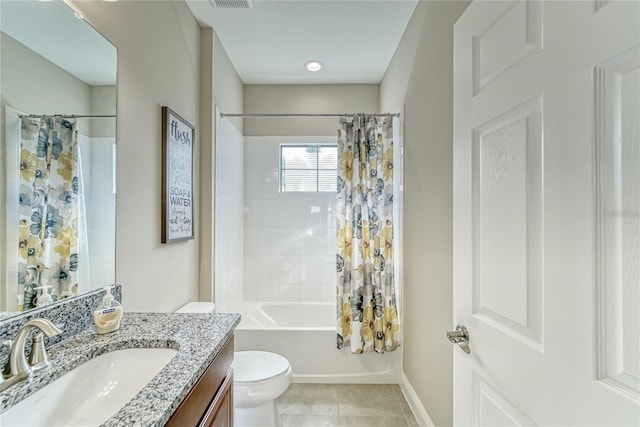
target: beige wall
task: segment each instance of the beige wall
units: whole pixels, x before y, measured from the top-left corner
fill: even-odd
[[[196,239],[164,245],[160,243],[161,221],[160,215],[161,193],[161,106],[167,105],[196,127],[195,158],[200,158],[199,112],[200,27],[184,2],[148,1],[96,2],[77,1],[76,5],[82,10],[90,23],[118,48],[117,189],[116,280],[123,285],[124,308],[128,311],[172,311],[188,301],[197,299],[198,293],[200,223],[198,212],[201,201],[195,198],[196,218],[195,223]],[[198,194],[200,166],[195,162],[195,194]]]
[[[222,112],[243,113],[243,84],[238,75],[220,41],[212,28],[202,28],[200,39],[201,70],[200,83],[201,100],[200,98],[201,138],[200,172],[202,205],[200,211],[201,215],[200,272],[198,297],[203,301],[214,301],[214,243],[215,199],[214,195],[215,187],[215,137],[216,133],[215,110],[216,104]],[[244,122],[240,117],[232,120],[235,126],[242,132]]]
[[[215,175],[214,167],[215,163],[215,151],[213,142],[215,133],[215,121],[214,112],[215,108],[214,85],[213,80],[214,42],[215,34],[212,28],[201,28],[200,35],[200,138],[201,145],[200,156],[200,177],[201,193],[200,216],[200,247],[198,297],[199,301],[212,301],[214,296],[214,240],[213,235],[214,231]]]
[[[245,85],[244,94],[244,103],[245,113],[332,113],[377,112],[379,108],[379,85],[373,84],[346,84],[342,85]],[[328,136],[337,134],[337,119],[333,117],[315,117],[313,118],[246,118],[244,125],[244,136]]]
[[[91,115],[115,115],[117,102],[117,86],[113,85],[106,86],[90,86],[91,102]],[[109,137],[116,136],[116,120],[112,119],[90,119],[91,136],[98,137]]]
[[[29,114],[69,114],[82,115],[87,114],[112,115],[116,114],[116,86],[91,86],[5,34],[0,32],[0,43],[2,55],[2,68],[0,74],[1,104],[9,106]],[[115,136],[115,119],[82,119],[80,131],[86,135],[102,137]],[[5,137],[2,133],[0,140]]]
[[[404,103],[405,113],[404,130],[405,188],[404,259],[405,271],[404,294],[404,334],[403,367],[406,376],[434,423],[439,426],[453,425],[452,345],[443,336],[453,326],[452,311],[452,120],[453,24],[468,5],[466,1],[430,1],[419,3],[400,45],[381,85],[381,110],[398,110]]]
[[[91,87],[71,74],[26,47],[4,33],[0,33],[0,45],[2,53],[0,88],[2,92],[2,106],[7,105],[24,112],[32,114],[91,114]]]
[[[237,73],[218,37],[215,34],[213,47],[214,57],[213,65],[214,85],[214,95],[217,106],[221,112],[230,113],[242,113],[244,100],[244,85]],[[244,124],[242,118],[232,118],[231,120],[239,131],[242,133]]]

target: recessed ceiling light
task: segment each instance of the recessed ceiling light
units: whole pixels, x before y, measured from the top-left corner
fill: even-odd
[[[305,65],[306,69],[312,72],[316,72],[320,70],[321,69],[323,65],[321,61],[315,60],[311,60],[305,63]]]

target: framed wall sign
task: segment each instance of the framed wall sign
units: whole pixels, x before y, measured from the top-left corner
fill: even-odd
[[[163,105],[162,113],[162,220],[161,243],[167,243],[194,238],[194,188],[193,161],[195,130],[193,126],[169,108]]]

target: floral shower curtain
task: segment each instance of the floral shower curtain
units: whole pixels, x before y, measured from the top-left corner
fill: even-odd
[[[77,160],[78,152],[76,122],[54,117],[44,116],[38,119],[22,117],[20,155],[19,225],[18,310],[27,310],[36,306],[37,286],[48,285],[52,287],[50,291],[54,301],[77,294],[78,248],[78,203],[79,169]]]
[[[399,328],[394,280],[393,235],[393,119],[388,116],[381,117],[358,115],[353,118],[343,118],[339,120],[338,139],[337,218],[337,315],[338,325],[337,348],[350,347],[352,353],[392,351],[399,346]]]

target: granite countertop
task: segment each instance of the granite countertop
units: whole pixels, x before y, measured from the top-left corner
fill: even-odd
[[[0,414],[49,383],[90,359],[111,351],[129,348],[173,348],[179,352],[127,405],[105,422],[102,426],[160,426],[164,425],[222,348],[240,321],[240,315],[233,313],[199,314],[164,313],[124,313],[119,331],[103,335],[95,334],[95,327],[84,331],[71,338],[54,345],[47,350],[51,366],[47,369],[34,373],[30,381],[21,382],[0,393]]]

